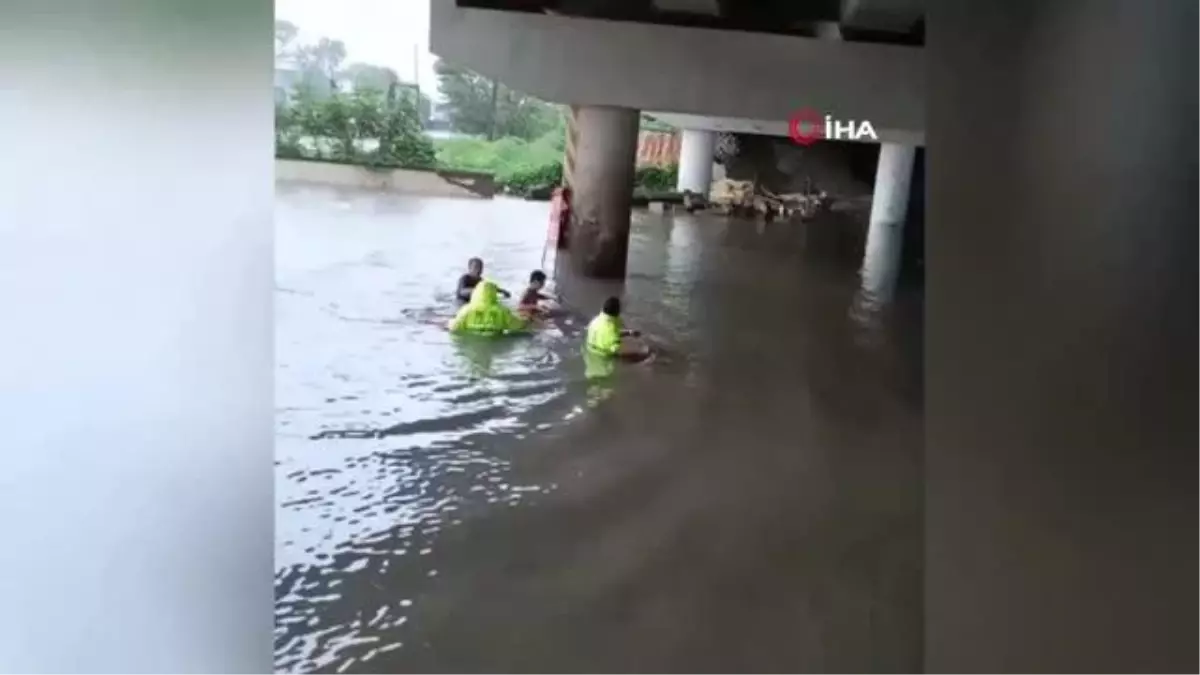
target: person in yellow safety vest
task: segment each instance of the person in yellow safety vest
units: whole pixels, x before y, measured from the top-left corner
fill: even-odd
[[[641,337],[638,331],[624,329],[620,316],[621,312],[620,299],[610,296],[604,303],[601,312],[589,324],[587,329],[586,348],[591,354],[609,358],[619,358],[629,360],[641,360],[649,355],[649,348],[642,343],[626,339]]]
[[[498,287],[492,281],[482,280],[473,288],[468,304],[462,307],[449,325],[449,330],[454,333],[493,336],[522,332],[527,328],[528,322],[520,318],[511,310],[498,301]]]

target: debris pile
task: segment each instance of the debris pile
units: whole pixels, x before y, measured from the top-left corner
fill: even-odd
[[[775,194],[751,181],[742,181],[723,179],[713,183],[709,197],[707,207],[716,212],[728,215],[755,215],[769,218],[789,219],[796,215],[802,220],[810,219],[822,212],[829,209],[831,200],[824,191],[804,193]]]

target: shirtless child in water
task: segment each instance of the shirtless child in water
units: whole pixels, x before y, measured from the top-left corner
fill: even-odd
[[[542,293],[546,280],[545,272],[538,270],[531,272],[529,284],[520,299],[517,311],[528,318],[547,316],[550,312],[550,309],[541,305],[541,301],[553,301],[552,297]]]

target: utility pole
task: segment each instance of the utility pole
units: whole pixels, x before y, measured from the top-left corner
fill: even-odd
[[[489,141],[495,140],[497,125],[498,81],[493,78],[491,92],[491,106],[490,125],[488,137]]]
[[[414,43],[413,48],[413,70],[416,100],[415,105],[419,125],[424,130],[426,122],[422,112],[422,104],[419,67],[419,44]]]

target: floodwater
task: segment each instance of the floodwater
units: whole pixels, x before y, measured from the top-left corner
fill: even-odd
[[[490,341],[453,338],[441,326],[453,314],[452,287],[470,255],[485,257],[488,276],[515,292],[542,260],[548,205],[512,200],[424,199],[279,186],[277,204],[276,666],[290,672],[589,672],[908,671],[921,668],[922,620],[921,312],[919,292],[862,291],[859,276],[826,225],[764,224],[704,216],[636,214],[624,296],[627,324],[642,329],[663,351],[653,362],[588,373],[579,350],[581,327],[612,284],[574,282],[564,291],[583,316],[557,322],[532,337]]]

